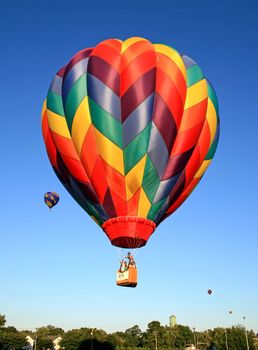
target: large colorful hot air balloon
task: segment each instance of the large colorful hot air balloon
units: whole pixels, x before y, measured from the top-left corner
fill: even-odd
[[[174,48],[161,44],[153,44],[144,38],[134,37],[123,41],[116,39],[105,40],[93,48],[87,48],[77,53],[63,68],[58,71],[51,84],[42,112],[42,129],[48,155],[56,175],[73,197],[81,206],[103,229],[113,245],[126,248],[135,248],[144,246],[160,222],[173,213],[186,199],[197,185],[212,160],[218,143],[219,131],[218,104],[214,90],[195,61],[184,55],[180,55]]]
[[[50,209],[56,205],[59,201],[59,195],[55,192],[47,192],[46,194],[45,192],[44,199],[45,203],[49,208]]]

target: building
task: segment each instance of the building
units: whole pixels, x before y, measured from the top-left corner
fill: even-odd
[[[176,326],[177,322],[176,324],[176,316],[175,315],[171,315],[169,318],[169,326],[172,327]]]

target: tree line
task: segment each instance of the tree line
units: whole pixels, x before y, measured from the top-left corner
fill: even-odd
[[[199,332],[194,331],[187,326],[181,325],[177,325],[173,327],[166,326],[162,326],[159,321],[153,321],[148,324],[146,331],[142,331],[137,324],[123,332],[119,331],[109,334],[101,329],[83,328],[64,331],[63,329],[50,325],[33,330],[18,330],[14,327],[10,326],[5,326],[6,320],[4,315],[0,315],[0,350],[18,350],[25,349],[26,343],[26,336],[30,335],[33,339],[37,339],[37,350],[42,350],[53,349],[53,340],[59,336],[62,336],[61,349],[70,350],[134,350],[138,349],[143,350],[184,350],[187,344],[195,344],[201,350],[247,350],[247,339],[249,344],[249,350],[254,350],[258,349],[255,345],[255,333],[251,330],[247,330],[241,325],[228,328],[224,328],[220,327]]]

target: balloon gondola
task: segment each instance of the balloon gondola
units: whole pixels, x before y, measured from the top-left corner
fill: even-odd
[[[187,198],[198,184],[212,160],[218,143],[219,131],[218,103],[214,89],[205,77],[197,63],[185,55],[180,55],[174,48],[161,44],[153,44],[144,38],[134,37],[123,41],[116,39],[105,40],[93,48],[87,48],[80,51],[62,68],[57,72],[50,86],[42,113],[42,131],[49,159],[57,176],[69,193],[103,230],[113,245],[124,248],[138,248],[144,246],[159,224],[176,210]]]
[[[121,262],[120,263],[120,267],[118,271],[117,270],[116,283],[118,286],[135,287],[136,287],[138,278],[138,274],[136,265],[135,260],[133,256],[129,251],[127,255],[127,256],[123,258]]]

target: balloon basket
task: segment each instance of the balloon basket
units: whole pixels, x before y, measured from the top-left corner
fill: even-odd
[[[116,283],[118,286],[131,287],[136,287],[137,285],[137,268],[135,267],[130,267],[125,271],[118,271],[117,274],[116,279]]]

